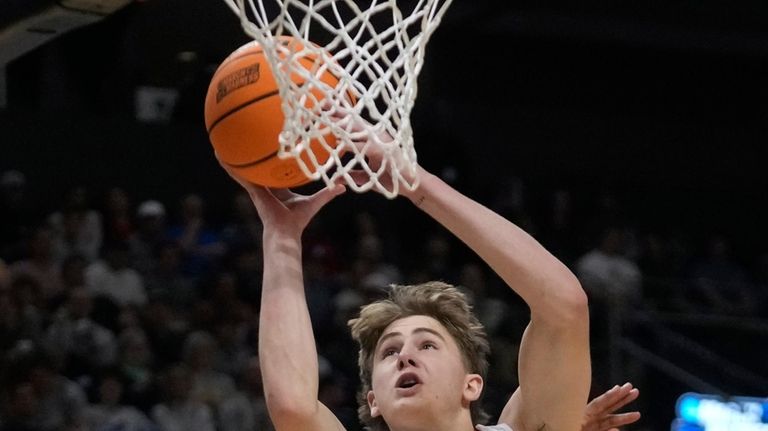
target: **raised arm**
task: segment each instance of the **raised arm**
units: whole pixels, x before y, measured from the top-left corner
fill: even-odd
[[[586,294],[575,276],[565,265],[547,251],[532,237],[509,221],[482,205],[468,198],[422,168],[417,168],[421,184],[413,191],[404,189],[401,193],[466,244],[486,262],[527,304],[531,311],[531,320],[524,333],[519,352],[519,387],[501,413],[500,422],[508,424],[516,431],[580,431],[583,420],[591,381],[589,337],[589,313]],[[369,166],[375,171],[384,172],[382,150],[369,142],[358,142],[358,150],[365,151]],[[330,113],[338,118],[341,126],[354,131],[366,130],[363,124],[355,124],[343,109]],[[353,178],[360,184],[368,180],[366,172],[352,172]],[[390,142],[393,137],[382,134],[377,141]],[[390,179],[386,175],[378,179],[390,187]]]
[[[345,429],[334,415],[318,401],[318,371],[317,354],[304,291],[302,264],[301,236],[304,229],[319,209],[345,189],[341,186],[331,189],[324,189],[311,196],[296,195],[286,190],[270,190],[246,183],[233,176],[248,192],[264,224],[263,243],[264,267],[259,329],[259,355],[266,401],[270,416],[276,429],[288,431],[299,430],[340,431]]]
[[[480,256],[528,305],[531,311],[531,319],[521,342],[519,363],[520,389],[501,414],[500,422],[508,424],[516,431],[554,430],[559,431],[579,431],[581,427],[591,381],[587,298],[578,281],[567,267],[547,251],[527,233],[491,210],[459,193],[441,180],[422,169],[419,173],[421,185],[414,191],[404,193],[412,202],[454,234]]]

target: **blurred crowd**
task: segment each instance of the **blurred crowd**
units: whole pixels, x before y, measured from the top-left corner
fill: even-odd
[[[119,187],[70,187],[51,208],[36,202],[28,187],[34,178],[10,169],[0,179],[0,430],[119,430],[200,431],[271,430],[262,392],[257,353],[258,318],[262,267],[260,221],[247,195],[233,187],[229,205],[212,217],[207,197],[195,193],[181,194],[174,200],[138,199]],[[345,325],[363,303],[379,296],[390,283],[412,283],[438,278],[464,288],[492,339],[492,366],[485,401],[490,412],[498,412],[516,385],[517,341],[528,319],[526,307],[483,264],[437,225],[391,224],[379,206],[323,212],[304,235],[306,293],[320,357],[320,398],[351,431],[360,429],[356,418],[357,350]],[[730,237],[708,232],[699,240],[639,228],[614,215],[621,210],[609,196],[585,206],[577,193],[561,188],[543,191],[535,210],[522,180],[505,182],[485,203],[531,233],[575,271],[588,293],[595,321],[595,345],[604,342],[602,328],[635,309],[767,318],[768,253],[734,254]]]

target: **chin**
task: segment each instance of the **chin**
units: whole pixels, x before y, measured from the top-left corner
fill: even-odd
[[[432,412],[431,407],[425,400],[417,397],[410,397],[397,400],[389,411],[388,417],[393,420],[384,420],[389,424],[394,425],[400,423],[406,423],[411,426],[423,423],[426,425],[430,424],[434,425],[437,415]]]
[[[389,429],[416,428],[429,429],[434,427],[435,421],[429,419],[431,418],[422,412],[419,414],[411,414],[407,415],[396,412],[391,420],[384,419]]]

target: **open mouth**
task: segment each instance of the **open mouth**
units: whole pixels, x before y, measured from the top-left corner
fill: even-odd
[[[402,389],[406,389],[411,388],[421,383],[421,381],[417,375],[413,373],[405,373],[399,377],[396,383],[396,387]]]

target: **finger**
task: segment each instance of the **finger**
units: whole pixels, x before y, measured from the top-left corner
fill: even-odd
[[[632,387],[631,383],[626,383],[621,386],[615,386],[610,390],[596,399],[598,402],[598,408],[607,412],[612,412],[633,401],[638,397],[639,391]]]
[[[320,107],[322,111],[326,111],[331,113],[332,114],[336,111],[332,108],[334,108],[334,105],[331,100],[327,99],[323,99],[320,103]]]
[[[366,183],[370,180],[370,176],[364,171],[360,170],[356,170],[354,171],[350,171],[349,174],[350,176],[353,180],[356,185],[361,186]]]
[[[619,388],[622,390],[630,390],[634,387],[632,383],[630,382],[626,382]]]
[[[637,421],[641,418],[641,414],[638,412],[629,412],[625,413],[612,415],[605,419],[600,422],[600,429],[605,429],[609,427],[613,428],[617,428],[623,426],[633,423]]]
[[[627,392],[620,398],[616,400],[612,403],[608,409],[608,411],[612,412],[617,410],[636,400],[639,396],[639,389],[633,388]]]
[[[333,118],[337,120],[342,119],[350,115],[349,110],[340,104],[331,102],[330,100],[324,100],[321,109],[326,112]]]
[[[334,104],[329,101],[323,103],[321,109],[326,112],[329,117],[348,132],[357,132],[363,130],[364,123],[349,112],[351,111],[338,104]]]
[[[588,410],[597,410],[601,411],[606,410],[618,400],[620,399],[620,387],[616,385],[604,393],[597,397],[592,400],[588,405]]]

